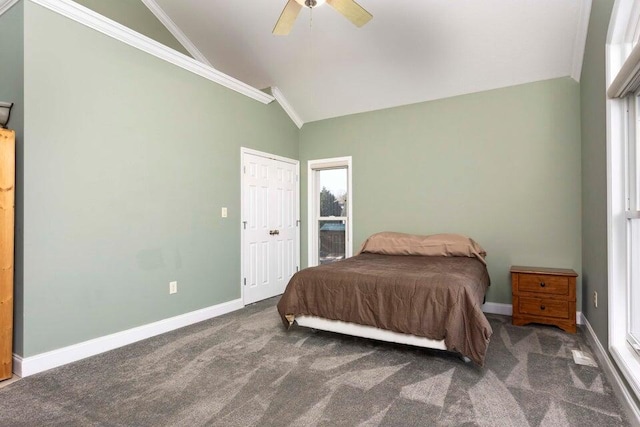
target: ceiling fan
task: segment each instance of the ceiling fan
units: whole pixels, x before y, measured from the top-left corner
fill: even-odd
[[[288,1],[279,18],[273,30],[273,35],[285,35],[289,34],[300,11],[303,6],[312,9],[320,5],[325,2],[325,0],[289,0]],[[373,16],[357,3],[353,0],[326,0],[327,5],[328,4],[358,27],[365,25]]]

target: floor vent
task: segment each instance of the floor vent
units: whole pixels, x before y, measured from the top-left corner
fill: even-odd
[[[597,364],[593,358],[593,357],[586,353],[580,350],[572,350],[573,359],[576,364],[597,367]]]

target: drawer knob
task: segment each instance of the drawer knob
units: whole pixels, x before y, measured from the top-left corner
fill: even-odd
[[[545,287],[546,286],[545,282],[540,282],[540,287]]]
[[[546,306],[545,308],[545,305],[541,305],[540,308],[541,310],[545,310]]]

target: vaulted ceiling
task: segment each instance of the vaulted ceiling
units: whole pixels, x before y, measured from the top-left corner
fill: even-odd
[[[357,28],[326,4],[314,9],[312,15],[303,8],[289,36],[273,36],[271,32],[287,0],[232,1],[224,0],[156,0],[157,3],[215,68],[257,88],[277,86],[301,119],[305,122],[419,102],[564,76],[579,78],[591,0],[359,0],[360,4],[375,17],[363,28]]]

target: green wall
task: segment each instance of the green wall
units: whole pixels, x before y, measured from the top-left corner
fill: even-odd
[[[93,10],[98,13],[140,33],[150,38],[176,50],[188,56],[191,56],[188,52],[182,45],[171,33],[140,0],[74,0],[75,2]]]
[[[26,121],[24,223],[24,347],[21,355],[26,357],[227,301],[240,298],[240,146],[244,146],[292,158],[298,158],[298,130],[277,103],[264,105],[35,5],[28,1],[25,5],[25,111]],[[170,296],[167,289],[171,280],[178,280],[178,293]],[[220,207],[229,207],[229,218],[220,218]]]
[[[401,107],[308,123],[301,129],[300,154],[302,176],[302,200],[306,200],[307,184],[306,169],[308,160],[341,156],[353,156],[353,208],[354,252],[369,234],[386,230],[425,234],[452,232],[470,235],[488,251],[488,265],[492,282],[487,301],[511,304],[509,266],[513,264],[581,269],[581,214],[579,85],[568,77]],[[302,203],[302,220],[307,223],[307,205]],[[307,248],[306,233],[303,233],[302,247]]]
[[[21,330],[23,325],[22,262],[22,249],[23,217],[22,206],[24,194],[23,189],[24,117],[24,83],[23,79],[24,21],[24,5],[21,0],[0,17],[0,50],[2,58],[0,62],[0,101],[14,102],[8,127],[16,131],[16,188],[15,233],[16,239],[14,267],[14,351],[20,354],[23,347]]]
[[[606,163],[606,85],[605,47],[608,27],[614,0],[593,1],[581,77],[581,106],[582,162],[582,216],[583,220],[582,237],[583,288],[583,312],[593,328],[600,341],[606,348],[608,344],[608,277],[607,254],[607,186]],[[598,291],[598,308],[593,307],[592,298],[593,291]]]
[[[105,36],[31,3],[25,2],[24,77],[27,130],[22,156],[25,160],[24,235],[17,244],[24,245],[24,280],[16,281],[24,298],[24,324],[16,335],[18,353],[26,357],[240,297],[240,209],[239,148],[244,146],[302,160],[301,200],[306,201],[306,160],[353,155],[354,249],[370,234],[387,229],[418,233],[458,232],[472,236],[486,248],[492,283],[488,301],[511,303],[508,268],[512,264],[570,267],[582,272],[580,86],[568,77],[306,124],[300,132],[276,103],[264,105]],[[179,281],[179,293],[169,296],[168,281]],[[302,258],[306,266],[306,226],[302,234]],[[229,219],[220,219],[220,207],[229,207]],[[302,203],[302,221],[306,225],[306,204]]]

